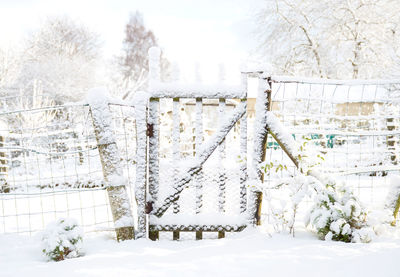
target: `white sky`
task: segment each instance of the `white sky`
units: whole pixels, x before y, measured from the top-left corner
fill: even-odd
[[[124,33],[124,26],[128,20],[129,13],[138,10],[143,13],[146,26],[153,30],[166,54],[171,61],[180,63],[181,71],[197,62],[200,63],[201,71],[217,72],[218,64],[226,63],[228,77],[232,68],[238,69],[238,65],[246,60],[248,54],[254,47],[255,43],[252,35],[254,11],[261,0],[134,0],[65,0],[61,1],[51,0],[0,0],[0,45],[4,47],[11,46],[20,42],[22,37],[36,29],[47,16],[62,15],[67,15],[100,34],[104,44],[104,54],[109,57],[121,50]]]

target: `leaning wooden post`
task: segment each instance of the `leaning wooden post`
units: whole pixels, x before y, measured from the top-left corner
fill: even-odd
[[[255,182],[259,181],[264,182],[264,175],[261,169],[261,163],[265,160],[267,145],[268,130],[267,119],[267,112],[271,110],[271,83],[270,78],[263,78],[261,73],[259,76],[258,93],[256,101],[256,117],[255,121],[254,144],[254,148],[252,170],[252,177]],[[254,217],[254,225],[261,225],[261,217],[262,201],[263,195],[261,191],[256,190],[252,193],[250,201],[251,206],[251,213]]]
[[[120,163],[120,157],[112,127],[112,116],[108,104],[108,93],[105,88],[89,89],[88,100],[92,117],[93,125],[103,171],[103,175],[107,186],[107,190],[117,238],[118,241],[125,240],[134,239],[134,223],[128,195],[126,188],[127,182],[123,176],[122,167]]]

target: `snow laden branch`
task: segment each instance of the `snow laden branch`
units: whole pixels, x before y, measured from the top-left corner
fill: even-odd
[[[188,167],[180,177],[176,179],[176,183],[174,185],[174,192],[168,197],[164,200],[162,205],[155,211],[154,216],[160,217],[166,212],[171,205],[179,199],[180,195],[184,188],[186,184],[192,180],[194,176],[198,174],[202,168],[203,165],[215,150],[223,141],[226,136],[236,123],[246,112],[246,103],[240,103],[230,115],[221,124],[218,130],[210,139],[207,143],[203,144],[199,150],[197,155],[188,163]]]
[[[112,115],[108,105],[109,101],[108,91],[104,88],[97,88],[89,90],[87,101],[89,103],[99,152],[102,165],[104,179],[107,185],[107,190],[118,241],[119,240],[134,239],[134,229],[133,218],[128,195],[126,189],[127,182],[123,176],[122,167],[120,164],[120,157],[113,131],[112,124]]]

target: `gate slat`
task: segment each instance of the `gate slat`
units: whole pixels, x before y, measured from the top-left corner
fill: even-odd
[[[174,168],[174,183],[177,183],[177,177],[179,174],[179,166],[178,166],[180,158],[180,123],[179,98],[173,98],[173,113],[172,111],[173,117],[172,139],[173,164]],[[179,205],[176,200],[173,205],[173,210],[174,214],[179,213]]]
[[[195,144],[196,156],[200,155],[199,154],[199,149],[203,142],[203,103],[201,98],[196,98],[196,108],[195,113],[196,111],[195,123],[196,121],[195,130]],[[200,173],[195,176],[196,198],[196,214],[200,214],[203,204],[203,176],[202,172],[198,172]],[[198,230],[200,231],[196,231],[196,240],[202,240],[202,231]]]
[[[179,171],[180,149],[180,112],[179,108],[180,104],[179,98],[173,98],[173,109],[172,113],[173,117],[172,140],[173,161],[174,171],[174,183],[175,185],[178,181]],[[173,212],[174,214],[178,214],[180,209],[178,201],[173,202]],[[173,240],[178,240],[179,238],[179,231],[174,231],[173,234]]]
[[[246,160],[247,154],[247,98],[240,101],[245,107],[245,112],[244,116],[240,120],[240,155],[241,159],[240,170],[240,212],[245,213],[247,209],[247,188],[246,184],[248,176],[247,175],[247,158]],[[241,73],[241,80],[242,86],[247,92],[247,74]]]
[[[196,112],[195,139],[195,148],[196,152],[195,156],[198,156],[199,153],[198,150],[202,144],[203,140],[203,106],[202,99],[200,98],[196,98]],[[201,173],[200,173],[195,177],[196,191],[196,214],[199,214],[203,205],[203,198],[202,200],[203,192],[203,177]]]
[[[226,146],[226,140],[224,139],[219,146],[219,157],[218,155],[219,163],[219,178],[218,183],[219,187],[218,200],[218,208],[221,213],[225,212],[226,194],[226,176],[224,162],[226,154],[225,152]],[[219,100],[219,110],[218,123],[218,127],[222,126],[223,119],[225,115],[226,109],[226,104],[225,99],[221,98]]]
[[[149,164],[149,193],[153,202],[156,202],[158,198],[159,186],[159,125],[159,98],[151,98],[149,106],[148,128],[149,144],[149,157],[150,155]]]

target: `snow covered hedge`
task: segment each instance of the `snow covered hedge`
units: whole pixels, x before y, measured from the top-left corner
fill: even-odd
[[[82,230],[78,225],[76,220],[71,218],[63,218],[49,224],[44,231],[42,235],[42,253],[46,256],[48,260],[59,261],[70,258],[78,257],[82,255],[82,240],[83,234]]]

